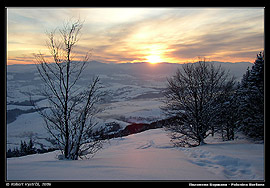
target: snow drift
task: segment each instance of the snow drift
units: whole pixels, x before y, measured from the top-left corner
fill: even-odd
[[[10,180],[264,180],[264,144],[254,144],[242,139],[226,142],[221,142],[214,138],[210,138],[206,140],[208,144],[194,148],[176,148],[172,146],[166,132],[161,128],[151,130],[121,138],[112,139],[108,144],[91,159],[87,160],[70,161],[57,159],[57,155],[60,151],[56,151],[44,154],[37,154],[21,157],[7,159],[7,179]]]

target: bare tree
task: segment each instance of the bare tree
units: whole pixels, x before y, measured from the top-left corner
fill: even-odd
[[[184,64],[180,70],[179,68],[173,77],[168,79],[168,84],[165,96],[165,105],[163,109],[169,116],[174,117],[174,121],[167,125],[167,128],[172,131],[171,138],[182,146],[194,146],[204,144],[204,140],[209,134],[213,134],[216,128],[215,121],[219,111],[222,106],[222,98],[228,94],[233,88],[235,84],[234,78],[229,76],[229,73],[221,68],[221,66],[217,66],[204,60],[196,63]]]
[[[46,110],[43,110],[35,104],[34,105],[45,121],[46,127],[48,131],[64,154],[64,158],[73,160],[77,160],[78,157],[89,153],[95,153],[101,146],[101,141],[94,141],[92,134],[92,130],[94,126],[93,117],[97,111],[95,105],[99,100],[100,89],[99,78],[95,77],[86,89],[80,88],[77,83],[82,73],[86,66],[90,56],[90,52],[86,54],[81,61],[75,61],[74,58],[75,55],[74,48],[78,41],[83,24],[80,20],[69,21],[64,24],[62,29],[52,31],[47,33],[48,37],[47,46],[54,62],[48,62],[43,54],[35,54],[37,69],[44,84],[41,94],[43,96],[48,100],[48,105]]]

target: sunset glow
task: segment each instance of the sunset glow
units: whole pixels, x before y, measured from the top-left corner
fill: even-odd
[[[147,62],[152,63],[150,64],[154,64],[162,62],[162,59],[157,55],[152,55],[145,57],[147,58]]]
[[[264,8],[177,8],[7,8],[7,64],[25,64],[34,63],[34,53],[41,53],[49,55],[46,45],[46,31],[50,31],[62,27],[63,22],[71,18],[79,18],[84,21],[81,37],[76,49],[79,59],[88,51],[92,49],[92,60],[100,61],[105,63],[148,62],[153,64],[162,62],[179,63],[192,62],[197,56],[209,58],[212,61],[235,62],[244,61],[253,62],[258,52],[264,50]]]

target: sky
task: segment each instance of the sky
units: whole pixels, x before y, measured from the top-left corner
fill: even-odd
[[[91,50],[91,60],[99,61],[105,63],[125,63],[144,62],[157,63],[161,62],[178,63],[194,62],[199,57],[204,57],[211,61],[234,62],[254,62],[257,54],[264,49],[264,7],[222,8],[183,8],[179,7],[153,8],[63,8],[38,8],[40,7],[23,8],[7,7],[7,64],[32,64],[35,62],[34,53],[40,53],[49,55],[49,51],[46,46],[47,35],[44,33],[63,27],[64,22],[71,19],[78,19],[83,20],[83,27],[81,31],[80,39],[75,50],[79,57]]]

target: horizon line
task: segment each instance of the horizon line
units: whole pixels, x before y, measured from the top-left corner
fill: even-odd
[[[118,65],[123,64],[143,64],[143,63],[152,65],[165,64],[181,64],[196,63],[200,61],[201,60],[190,62],[192,61],[182,63],[178,62],[180,63],[174,62],[162,62],[152,63],[144,61],[138,62],[126,62],[122,63],[110,62],[103,62],[95,60],[90,60],[92,61],[87,61],[87,63],[95,62],[103,64],[114,64]],[[210,62],[210,63],[214,62],[221,63],[233,63],[231,64],[238,63],[249,63],[253,64],[252,62],[248,61],[239,61],[235,62],[225,61],[204,61],[206,62]],[[8,66],[13,65],[34,65],[37,63],[20,63],[8,64],[6,61],[6,65]],[[77,62],[79,61],[75,61],[73,62]]]

